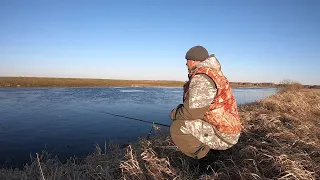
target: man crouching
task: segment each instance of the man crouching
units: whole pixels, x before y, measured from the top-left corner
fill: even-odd
[[[176,108],[171,111],[170,117],[173,121],[170,128],[172,140],[181,151],[188,156],[196,159],[200,159],[206,156],[210,149],[217,150],[225,150],[231,147],[237,143],[241,132],[241,125],[238,113],[236,100],[227,79],[222,73],[220,64],[214,55],[209,55],[208,51],[203,46],[194,46],[186,54],[187,65],[189,73],[188,76],[190,80],[184,84],[183,104],[179,104]]]

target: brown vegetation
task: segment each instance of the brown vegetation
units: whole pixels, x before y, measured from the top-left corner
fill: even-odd
[[[240,106],[239,111],[243,125],[243,130],[238,143],[229,150],[213,152],[204,160],[195,160],[187,157],[178,150],[166,132],[150,139],[142,139],[122,149],[115,145],[111,145],[102,151],[98,145],[96,152],[83,159],[71,158],[65,163],[60,162],[57,158],[53,158],[44,153],[39,159],[35,158],[32,164],[26,165],[23,170],[0,169],[0,179],[40,179],[42,171],[44,179],[162,179],[260,179],[303,179],[307,180],[320,178],[320,90],[308,90],[302,89],[293,91],[283,91],[261,101]]]
[[[288,90],[296,90],[304,88],[304,86],[300,83],[296,81],[288,80],[284,80],[280,82],[279,87],[280,89],[285,91]]]
[[[53,78],[31,77],[0,77],[0,87],[98,87],[119,86],[117,87],[124,86],[132,87],[139,86],[182,86],[184,82],[176,81],[154,80],[126,80],[104,79],[98,79],[64,78]]]
[[[156,80],[128,80],[106,79],[99,79],[77,78],[56,78],[34,77],[0,77],[0,87],[10,88],[23,87],[116,87],[148,87],[146,86],[153,87],[159,86],[166,87],[182,87],[184,83],[183,81]],[[320,89],[320,85],[303,85],[297,82],[289,80],[283,80],[280,84],[270,83],[261,83],[239,82],[230,82],[231,87],[236,88],[246,88],[250,87],[259,88],[282,88],[293,87],[293,89],[302,88],[316,89]]]
[[[144,87],[148,86],[177,87],[182,87],[184,83],[183,81],[156,80],[127,80],[105,79],[96,79],[74,78],[55,78],[33,77],[0,77],[0,87],[14,88],[17,87],[115,87],[113,86],[122,87]],[[302,88],[309,88],[311,89],[320,88],[320,85],[303,85],[297,82],[292,81],[288,80],[283,80],[280,84],[270,83],[261,83],[239,82],[230,82],[231,87],[237,88],[241,87],[246,88],[246,87],[267,88],[282,88],[293,87],[293,89]]]
[[[33,77],[0,77],[0,87],[12,88],[21,87],[105,87],[112,86],[110,87],[116,86],[135,87],[156,86],[179,87],[183,86],[184,82],[180,81],[156,80],[127,80],[105,79],[96,79],[74,78],[55,78]],[[281,87],[288,86],[288,83],[283,84],[265,83],[236,82],[230,82],[231,87]],[[310,88],[320,88],[320,86],[314,85],[306,85],[303,87]],[[298,84],[302,87],[304,85]]]
[[[231,87],[261,87],[272,88],[276,88],[278,85],[274,83],[259,83],[243,82],[230,82]]]

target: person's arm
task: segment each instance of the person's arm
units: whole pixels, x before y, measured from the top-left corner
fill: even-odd
[[[173,120],[179,119],[180,120],[186,120],[203,119],[205,112],[207,111],[215,96],[217,91],[215,84],[211,78],[204,74],[200,74],[193,77],[190,83],[189,90],[189,97],[184,100],[183,104],[179,104],[176,108],[172,110],[170,114],[170,118]]]

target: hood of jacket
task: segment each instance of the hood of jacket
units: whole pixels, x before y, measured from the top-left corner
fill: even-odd
[[[221,67],[220,63],[217,59],[216,57],[210,57],[205,60],[201,62],[197,65],[195,66],[191,72],[192,73],[197,69],[201,67],[207,67],[217,70],[219,72],[221,71]]]

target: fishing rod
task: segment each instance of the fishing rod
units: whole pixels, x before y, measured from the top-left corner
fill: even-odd
[[[148,123],[155,125],[163,126],[168,127],[170,127],[170,125],[164,124],[159,123],[145,120],[136,118],[129,117],[116,114],[110,113],[107,112],[94,110],[96,112],[102,113],[105,114],[114,116],[119,117],[120,117],[124,118],[138,121]]]

